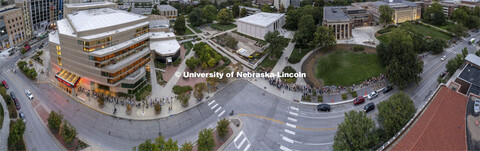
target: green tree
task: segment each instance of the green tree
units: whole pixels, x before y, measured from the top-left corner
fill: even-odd
[[[247,9],[246,8],[242,8],[240,12],[240,17],[245,17],[247,14]]]
[[[178,151],[179,149],[177,143],[177,141],[173,141],[170,137],[166,142],[165,139],[163,136],[158,136],[160,137],[155,138],[154,142],[151,142],[150,138],[143,143],[138,146],[138,151],[153,151],[151,150],[158,151],[164,151],[162,150],[169,151]]]
[[[444,49],[448,47],[446,40],[445,40],[438,38],[432,38],[434,39],[430,39],[428,43],[428,47],[434,54],[438,54],[442,53]]]
[[[215,6],[211,5],[206,5],[203,9],[203,14],[202,12],[203,17],[206,21],[206,23],[212,23],[216,18],[215,19],[217,12],[217,8]]]
[[[270,52],[270,56],[274,58],[278,58],[282,55],[284,47],[286,46],[287,42],[280,34],[276,29],[274,32],[270,32],[270,31],[266,34],[264,38],[266,42],[270,43],[270,45],[268,48],[268,49]]]
[[[26,49],[25,48],[21,48],[20,51],[20,52],[23,56],[26,52]]]
[[[314,39],[311,44],[315,46],[319,46],[317,45],[329,47],[336,45],[336,37],[335,37],[333,28],[329,28],[325,26],[318,26],[314,34]]]
[[[468,28],[463,25],[464,24],[458,23],[451,26],[449,26],[445,29],[447,30],[454,34],[458,37],[463,37],[467,36],[467,32]]]
[[[314,21],[313,16],[311,15],[306,15],[301,17],[298,23],[298,27],[299,27],[297,32],[295,32],[294,38],[296,42],[303,46],[307,45],[310,41],[310,40],[314,38],[314,35],[316,27]]]
[[[196,27],[197,26],[203,25],[202,13],[203,13],[201,9],[197,8],[194,8],[190,13],[188,16],[189,17],[189,21],[191,25]]]
[[[413,117],[416,111],[415,106],[413,102],[408,95],[400,91],[389,98],[385,101],[380,102],[378,105],[378,121],[380,126],[388,137],[389,138],[393,137],[399,130],[403,128],[408,121]]]
[[[392,24],[393,22],[393,16],[394,10],[387,5],[381,5],[379,8],[380,15],[379,20],[380,24],[389,25],[387,24]]]
[[[71,126],[68,122],[64,121],[62,132],[63,132],[62,135],[63,133],[64,140],[67,144],[71,144],[75,138],[77,134],[77,132],[75,128]]]
[[[217,63],[214,58],[210,58],[207,63],[209,67],[214,67],[216,64]]]
[[[292,10],[294,10],[294,7],[291,5],[290,4],[287,8],[287,13]]]
[[[455,72],[460,66],[455,59],[452,59],[448,61],[446,65],[446,69],[449,74],[451,74],[455,73]]]
[[[184,142],[186,143],[182,144],[182,146],[180,150],[181,151],[192,151],[193,149],[193,144],[190,142]]]
[[[314,6],[317,7],[321,7],[325,6],[325,1],[323,0],[314,0]]]
[[[425,13],[423,13],[423,19],[427,22],[431,23],[435,25],[444,25],[446,20],[445,14],[443,12],[443,8],[439,3],[435,2],[435,3],[430,6],[430,7],[426,9]]]
[[[184,16],[182,15],[180,15],[175,21],[174,30],[176,34],[181,35],[185,34],[186,29],[185,20]]]
[[[133,7],[129,7],[127,11],[127,12],[131,12],[132,8]]]
[[[229,130],[228,128],[230,123],[226,118],[224,118],[216,123],[218,124],[217,127],[217,134],[221,137],[223,138],[228,134]]]
[[[213,129],[203,129],[203,130],[199,132],[197,143],[198,147],[198,150],[203,151],[209,151],[214,149],[212,148],[216,145],[215,144],[213,133]]]
[[[10,129],[8,137],[8,149],[11,150],[20,150],[20,148],[15,148],[18,146],[20,146],[16,144],[22,142],[23,135],[25,131],[26,128],[25,123],[20,120],[16,120],[18,121],[13,122],[13,127]]]
[[[239,8],[240,4],[241,3],[235,3],[232,8],[233,17],[239,17],[240,13],[240,6]]]
[[[190,68],[188,69],[193,70],[199,65],[200,61],[194,57],[192,57],[188,59],[185,61],[185,64]]]
[[[49,128],[50,128],[50,131],[51,129],[53,133],[57,133],[57,132],[60,128],[63,118],[64,117],[60,114],[54,111],[51,111],[47,120]]]
[[[373,148],[376,144],[378,142],[378,138],[375,134],[375,122],[371,119],[363,112],[353,111],[345,113],[344,122],[338,125],[338,129],[334,137],[334,141],[333,148],[335,150],[369,150]]]
[[[300,7],[306,6],[309,5],[311,5],[309,6],[313,5],[313,1],[311,0],[302,0],[300,3]]]
[[[472,14],[473,15],[477,17],[480,17],[480,8],[477,6],[476,6],[473,11]]]
[[[469,16],[465,10],[465,9],[460,8],[455,10],[454,10],[451,16],[451,19],[456,22],[459,23],[466,25],[467,19],[468,21]]]
[[[261,11],[264,12],[271,13],[272,11],[270,5],[264,5],[261,7]]]
[[[397,86],[401,89],[405,88],[408,83],[413,82],[417,82],[421,80],[420,74],[423,69],[423,61],[419,60],[414,51],[412,39],[408,33],[401,29],[394,29],[389,35],[396,38],[390,38],[389,42],[385,43],[381,42],[377,47],[377,53],[380,63],[387,68],[385,68],[386,75],[390,82],[391,82]]]
[[[470,29],[474,29],[479,27],[480,25],[480,18],[476,16],[469,16],[465,24]]]
[[[464,58],[468,55],[468,50],[465,46],[462,50],[463,59]]]
[[[152,9],[151,14],[161,15],[160,14],[160,13],[157,7],[157,5],[154,5]]]
[[[285,7],[282,2],[281,4],[280,2],[280,4],[278,12],[281,13],[285,13]]]
[[[218,14],[218,20],[220,24],[231,24],[231,23],[233,19],[231,11],[225,8],[223,9],[221,9]]]
[[[313,26],[314,25],[320,22],[322,19],[323,18],[322,9],[317,8],[319,7],[314,7],[310,5],[307,5],[297,9],[288,10],[288,7],[287,10],[285,25],[285,28],[292,30],[295,30],[300,27],[298,27],[299,23],[299,19],[304,16],[308,15],[312,15],[314,20],[313,22]],[[315,28],[312,29],[315,30]],[[314,32],[313,30],[312,34]]]

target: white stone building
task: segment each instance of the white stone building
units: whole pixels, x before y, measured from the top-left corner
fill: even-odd
[[[272,32],[281,28],[285,23],[285,16],[284,14],[274,13],[268,13],[262,12],[260,13],[254,14],[237,20],[237,31],[243,34],[264,40],[264,37],[269,31]]]

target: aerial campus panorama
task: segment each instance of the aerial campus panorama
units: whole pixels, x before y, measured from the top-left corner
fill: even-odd
[[[99,150],[124,151],[177,150],[186,151],[271,151],[390,150],[433,150],[437,151],[480,150],[480,0],[474,0],[251,0],[2,0],[0,10],[0,151],[95,151]]]

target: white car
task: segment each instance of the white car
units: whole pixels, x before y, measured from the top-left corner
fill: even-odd
[[[30,100],[34,99],[33,98],[33,95],[29,90],[25,90],[25,93]]]
[[[441,61],[444,61],[446,58],[445,54],[441,59]]]
[[[474,113],[478,115],[480,112],[480,99],[476,99],[474,105]]]
[[[367,95],[369,96],[367,96],[369,100],[376,98],[378,95],[379,94],[375,91],[372,91],[374,92],[370,92],[372,93]]]

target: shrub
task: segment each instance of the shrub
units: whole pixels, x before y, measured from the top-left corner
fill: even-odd
[[[350,95],[354,98],[356,98],[358,96],[356,92],[354,91],[349,91]]]
[[[181,58],[180,57],[178,58],[173,62],[173,66],[176,67],[179,65],[180,65],[181,61]]]
[[[357,52],[358,51],[363,51],[365,49],[364,46],[360,45],[356,45],[353,47],[353,51]]]
[[[324,96],[320,95],[318,96],[317,97],[317,101],[319,102],[323,102],[323,97]]]
[[[341,94],[342,100],[346,100],[347,98],[347,94],[345,93],[343,94]]]
[[[309,95],[305,95],[307,96],[302,96],[302,101],[311,102],[311,96]]]
[[[190,94],[188,93],[183,93],[179,95],[178,98],[180,100],[183,107],[187,107],[188,106],[188,102],[190,97]]]
[[[191,86],[181,86],[175,85],[173,88],[173,92],[178,95],[186,92],[191,91],[193,90]]]
[[[63,118],[64,117],[60,114],[54,111],[51,111],[47,120],[48,121],[48,125],[49,127],[52,132],[53,133],[57,133],[57,132],[60,128]]]
[[[222,138],[223,138],[227,135],[229,131],[228,127],[230,123],[226,118],[224,118],[216,123],[218,124],[217,127],[217,132],[218,132],[217,134]]]
[[[98,97],[97,101],[100,108],[103,108],[104,106],[104,98],[102,97]]]
[[[161,105],[159,103],[155,103],[154,107],[155,111],[155,112],[157,115],[161,113]]]

